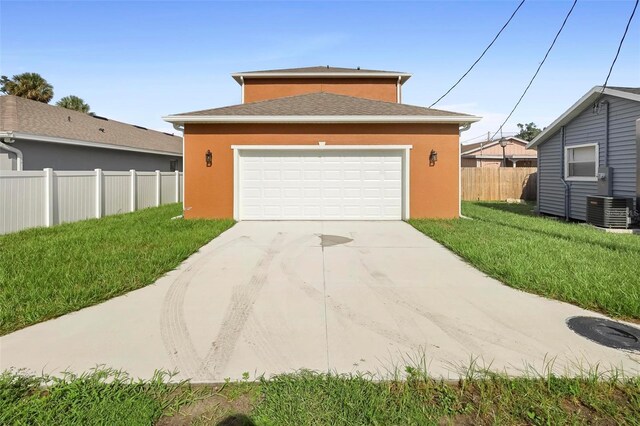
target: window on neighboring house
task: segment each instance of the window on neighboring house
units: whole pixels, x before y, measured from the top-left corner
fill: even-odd
[[[170,160],[170,170],[171,172],[175,172],[177,170],[178,164],[178,160]]]
[[[565,178],[571,180],[595,180],[598,172],[598,144],[587,144],[583,145],[566,147],[565,158]]]

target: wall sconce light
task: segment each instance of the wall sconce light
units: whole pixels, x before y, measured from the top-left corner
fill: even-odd
[[[209,150],[208,149],[205,155],[206,167],[211,167],[212,165],[212,152]]]
[[[429,156],[429,164],[430,166],[434,166],[438,159],[438,153],[434,150],[432,149]]]

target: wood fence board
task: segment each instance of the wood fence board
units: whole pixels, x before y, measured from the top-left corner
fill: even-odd
[[[537,168],[506,168],[502,167],[498,168],[486,168],[464,167],[461,169],[462,189],[462,199],[472,201],[496,201],[510,199],[522,199],[532,201],[536,199],[537,175]]]

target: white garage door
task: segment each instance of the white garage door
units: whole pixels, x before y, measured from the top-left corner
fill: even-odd
[[[244,220],[398,220],[402,219],[403,167],[403,151],[370,151],[366,150],[350,151],[339,150],[333,151],[267,151],[252,150],[239,152],[239,219]]]

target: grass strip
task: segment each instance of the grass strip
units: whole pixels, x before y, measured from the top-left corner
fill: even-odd
[[[187,383],[170,384],[165,381],[171,376],[159,371],[151,381],[134,381],[120,371],[98,369],[81,376],[68,375],[60,379],[25,375],[19,372],[5,372],[0,377],[0,424],[59,425],[119,425],[158,424],[163,426],[189,424],[194,425],[257,425],[261,426],[342,425],[437,425],[446,424],[483,425],[506,424],[538,425],[547,424],[601,424],[640,425],[640,378],[624,378],[613,371],[603,375],[594,370],[577,377],[559,377],[552,374],[515,378],[486,371],[475,371],[455,383],[430,378],[424,370],[408,367],[404,379],[380,380],[365,374],[341,375],[302,371],[253,382],[244,380],[217,385],[192,387]]]
[[[0,425],[153,425],[163,415],[170,415],[184,405],[196,401],[201,392],[193,390],[187,382],[169,384],[171,375],[160,371],[149,381],[133,380],[125,372],[102,368],[98,368],[80,376],[68,373],[61,378],[43,376],[37,377],[13,371],[6,371],[0,375]]]
[[[612,316],[636,321],[640,319],[640,237],[633,235],[608,234],[583,224],[566,222],[533,215],[533,206],[501,203],[479,203],[464,202],[463,214],[473,219],[435,220],[413,219],[408,222],[417,229],[445,246],[485,273],[512,287],[551,298],[568,302],[589,309],[599,311]]]
[[[125,214],[61,225],[50,228],[37,228],[0,236],[0,335],[101,302],[152,283],[167,272],[173,269],[202,246],[233,225],[233,220],[170,220],[183,212],[179,203]]]

